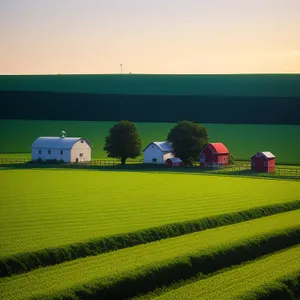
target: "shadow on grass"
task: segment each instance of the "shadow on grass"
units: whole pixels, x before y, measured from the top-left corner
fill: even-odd
[[[112,166],[107,166],[76,164],[37,164],[27,163],[23,164],[19,163],[20,164],[0,165],[0,170],[29,169],[37,169],[60,170],[85,170],[104,171],[127,172],[149,173],[164,174],[179,174],[200,175],[223,176],[237,177],[237,176],[250,178],[263,179],[269,179],[300,180],[300,176],[281,175],[274,173],[259,173],[248,170],[239,170],[237,166],[220,169],[207,169],[197,166],[171,167],[164,165],[158,165],[139,163],[141,164],[130,164],[122,165],[120,164]]]

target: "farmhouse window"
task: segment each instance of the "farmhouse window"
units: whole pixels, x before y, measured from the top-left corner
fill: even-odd
[[[39,154],[41,154],[41,150],[39,150]]]
[[[153,163],[156,163],[157,161],[156,157],[155,159],[154,157],[152,160]]]
[[[48,150],[48,154],[51,154],[51,150]]]
[[[264,167],[268,167],[268,162],[266,160],[264,163]]]
[[[60,154],[63,155],[63,150],[62,151],[61,149]]]
[[[81,154],[78,156],[83,157],[83,153],[79,153]]]

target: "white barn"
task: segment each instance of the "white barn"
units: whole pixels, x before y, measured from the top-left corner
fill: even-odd
[[[172,158],[174,157],[172,145],[168,142],[151,142],[144,150],[144,163],[148,163],[165,164],[165,163],[168,158]]]
[[[92,145],[87,139],[80,137],[63,137],[40,137],[35,140],[32,145],[32,160],[42,159],[43,161],[48,160],[62,160],[65,162],[85,162],[91,160],[91,149]]]

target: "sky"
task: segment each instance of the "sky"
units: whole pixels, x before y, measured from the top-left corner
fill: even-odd
[[[286,73],[300,73],[300,0],[50,0],[0,0],[0,74],[95,74],[120,73],[122,64],[122,73],[169,74]]]

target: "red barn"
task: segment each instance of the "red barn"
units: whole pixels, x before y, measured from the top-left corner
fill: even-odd
[[[258,172],[274,172],[275,170],[275,156],[270,152],[258,152],[252,156],[251,159],[251,170]]]
[[[200,166],[205,167],[221,167],[225,165],[228,165],[228,160],[229,152],[225,145],[224,144],[219,142],[220,143],[210,143],[205,146],[202,150],[200,154]]]
[[[177,167],[182,166],[184,165],[181,159],[177,157],[173,157],[175,158],[168,158],[166,161],[167,166],[172,167]]]

